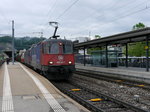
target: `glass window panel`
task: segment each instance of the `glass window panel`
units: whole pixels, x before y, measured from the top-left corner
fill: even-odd
[[[50,52],[52,54],[58,54],[59,52],[59,48],[58,43],[53,43],[52,45],[51,43]]]
[[[73,49],[72,51],[73,47],[72,49],[72,44],[70,43],[66,44],[65,45],[65,50],[64,50],[66,55],[67,54],[68,54],[72,53]]]

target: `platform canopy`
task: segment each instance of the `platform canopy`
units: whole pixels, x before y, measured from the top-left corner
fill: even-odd
[[[128,32],[118,34],[105,37],[99,39],[95,39],[90,41],[79,43],[75,43],[74,45],[74,49],[76,50],[83,49],[84,51],[84,67],[86,63],[86,60],[85,49],[95,47],[103,47],[101,46],[105,47],[106,52],[105,53],[105,57],[106,67],[110,66],[109,65],[108,52],[108,46],[111,45],[116,45],[118,44],[125,45],[126,63],[126,67],[128,67],[128,43],[140,42],[145,41],[146,58],[146,71],[149,71],[149,48],[150,32],[150,27],[145,28],[141,29]]]
[[[81,50],[84,46],[86,48],[100,46],[105,46],[107,43],[107,45],[118,44],[133,43],[133,42],[146,41],[146,37],[150,35],[150,27],[145,28],[141,29],[128,32],[118,34],[105,37],[103,37],[99,39],[95,39],[90,41],[79,43],[75,43],[74,46],[75,49],[80,49],[81,47]],[[150,41],[150,38],[149,39]]]

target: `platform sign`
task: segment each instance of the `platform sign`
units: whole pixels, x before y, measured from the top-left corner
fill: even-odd
[[[143,48],[147,49],[150,47],[146,46]]]

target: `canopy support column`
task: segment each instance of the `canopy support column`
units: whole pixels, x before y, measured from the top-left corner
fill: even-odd
[[[106,44],[105,48],[106,46],[105,50],[106,48],[106,54],[105,52],[106,58],[106,67],[108,67],[108,45]]]
[[[128,67],[128,43],[125,44],[126,48],[126,62],[125,60],[126,64],[125,62],[126,67]]]
[[[85,62],[83,62],[85,67],[86,64],[86,60],[85,57],[86,59],[85,50],[85,45],[84,48],[84,57],[83,61]]]
[[[149,72],[149,43],[148,39],[149,41],[149,36],[146,36],[146,47],[145,45],[146,53],[146,71]]]

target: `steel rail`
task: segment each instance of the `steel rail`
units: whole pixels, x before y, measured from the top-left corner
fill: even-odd
[[[93,78],[99,79],[112,82],[120,84],[128,85],[129,86],[136,87],[148,90],[150,90],[150,84],[144,83],[145,82],[135,81],[125,79],[112,77],[110,76],[105,76],[102,72],[102,75],[94,73],[91,73],[87,71],[88,72],[82,71],[84,72],[78,71],[76,71],[76,74],[81,74],[79,75],[87,76]],[[116,80],[124,80],[120,82],[119,81],[117,82]],[[143,84],[146,86],[137,86],[140,85]]]
[[[114,98],[102,93],[103,92],[99,92],[86,87],[82,87],[81,85],[71,82],[71,84],[72,84],[79,87],[80,88],[84,89],[85,90],[93,93],[97,95],[97,96],[101,96],[100,95],[105,97],[110,100],[120,105],[122,105],[127,108],[129,108],[135,111],[140,112],[150,112],[150,111],[145,110],[130,104],[126,102],[124,102],[120,100]]]
[[[98,92],[94,90],[87,87],[84,87],[78,84],[73,82],[69,82],[70,84],[79,88],[83,90],[84,91],[86,91],[93,94],[94,95],[102,97],[106,100],[111,101],[117,104],[119,109],[119,107],[124,107],[131,110],[138,112],[148,112],[150,111],[145,110],[130,104],[126,102],[121,101],[121,100],[116,99],[113,97],[111,97],[100,92]],[[67,90],[66,90],[63,88],[59,86],[56,85],[58,84],[54,84],[55,86],[61,90],[61,91],[70,96],[74,99],[76,100],[86,107],[91,109],[92,110],[96,112],[104,112],[105,110],[99,108],[89,102],[88,102],[82,98],[77,95],[76,95],[72,93]]]
[[[85,100],[79,96],[67,91],[59,86],[57,86],[57,85],[53,83],[58,89],[72,98],[77,101],[84,106],[95,112],[105,112],[105,111],[99,108],[98,108],[89,102]]]

